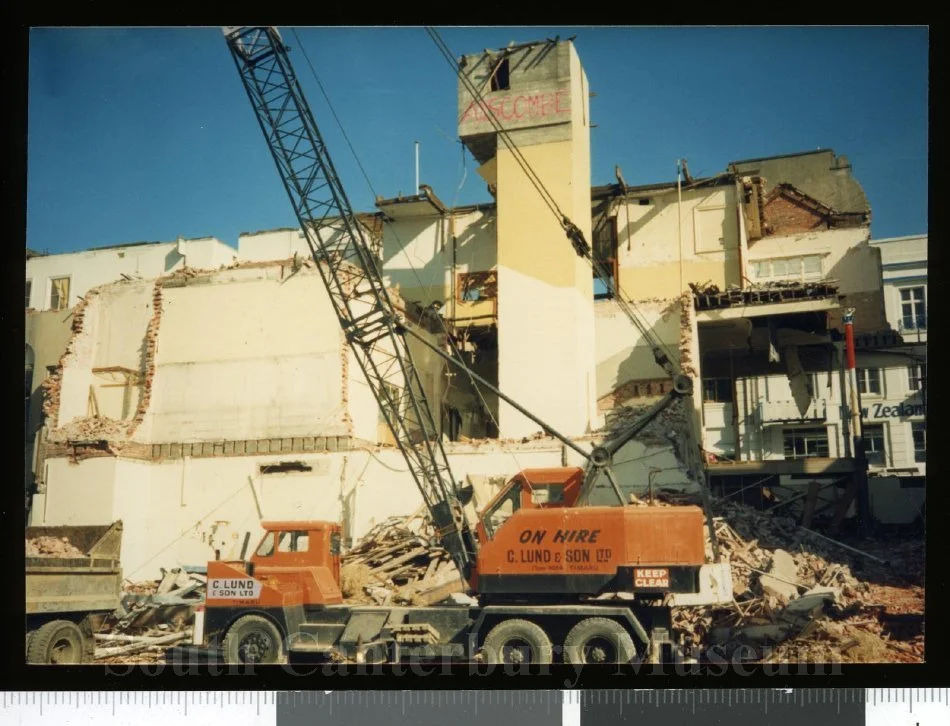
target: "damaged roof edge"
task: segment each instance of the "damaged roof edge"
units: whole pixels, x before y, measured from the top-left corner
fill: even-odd
[[[682,190],[689,190],[709,186],[724,186],[734,184],[735,175],[731,172],[724,172],[714,176],[695,179],[692,183],[680,185]],[[677,181],[649,184],[643,185],[626,185],[626,194],[627,198],[636,197],[647,192],[657,192],[664,193],[677,190]],[[603,185],[591,187],[591,199],[599,199],[612,196],[619,196],[623,194],[623,187],[618,183]]]

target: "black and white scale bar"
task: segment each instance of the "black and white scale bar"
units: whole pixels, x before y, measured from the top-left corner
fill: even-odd
[[[609,726],[627,724],[639,726],[690,724],[749,724],[773,726],[833,723],[850,726],[941,726],[950,723],[950,688],[880,689],[780,689],[751,688],[747,689],[615,690],[562,691],[529,690],[511,691],[470,690],[432,691],[323,691],[275,692],[239,691],[146,692],[5,692],[0,695],[0,723],[11,726],[54,723],[58,726],[100,726],[105,725],[168,726],[169,719],[186,717],[192,723],[226,723],[230,726],[308,726],[332,720],[333,726],[399,724],[497,726]]]

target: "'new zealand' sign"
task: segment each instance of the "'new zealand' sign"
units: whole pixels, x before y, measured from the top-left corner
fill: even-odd
[[[924,416],[926,413],[926,407],[922,404],[908,404],[902,403],[894,406],[890,406],[879,403],[862,409],[862,418],[877,418],[894,417],[901,418],[915,416]]]

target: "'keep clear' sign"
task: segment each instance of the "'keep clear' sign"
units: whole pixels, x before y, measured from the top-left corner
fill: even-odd
[[[237,579],[223,578],[214,578],[209,581],[207,599],[246,599],[257,600],[261,595],[262,583],[252,578]]]

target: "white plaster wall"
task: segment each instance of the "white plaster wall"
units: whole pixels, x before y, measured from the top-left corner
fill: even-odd
[[[238,241],[238,258],[243,262],[257,262],[282,260],[290,258],[296,254],[303,259],[311,259],[311,252],[302,231],[298,228],[283,228],[250,233],[240,233]],[[332,246],[340,240],[341,223],[338,218],[329,218],[322,228],[328,244]],[[365,240],[370,243],[369,233],[364,227]]]
[[[682,254],[684,261],[704,262],[725,259],[725,250],[738,248],[739,240],[738,224],[735,213],[735,190],[730,187],[714,187],[705,189],[686,189],[682,191],[682,201],[679,205],[676,190],[659,190],[654,194],[644,191],[641,195],[649,199],[649,204],[640,204],[639,199],[628,200],[626,204],[618,203],[615,209],[617,215],[619,259],[620,267],[647,267],[660,263],[679,263],[678,241],[682,235]],[[715,218],[716,238],[709,236],[712,229],[709,221]],[[637,292],[630,289],[629,294],[636,299]]]
[[[665,378],[666,372],[656,364],[651,347],[614,300],[601,300],[594,303],[595,328],[596,382],[596,395],[598,399],[608,394],[627,381],[638,379]],[[668,348],[673,364],[677,362],[681,317],[679,306],[667,302],[640,302],[635,304],[635,310],[643,324]]]
[[[315,270],[304,270],[280,281],[278,268],[231,270],[217,274],[213,283],[164,288],[151,406],[136,438],[155,441],[191,441],[210,438],[243,439],[344,434],[340,328]]]
[[[185,257],[185,264],[192,269],[216,269],[222,266],[227,266],[237,261],[238,257],[238,251],[211,237],[181,240],[177,244],[178,252]]]
[[[309,248],[301,230],[296,228],[292,228],[240,234],[238,240],[238,251],[241,261],[253,262],[279,260],[291,258],[296,253],[300,256],[306,258],[310,256]]]
[[[177,242],[155,243],[35,257],[26,261],[26,279],[32,281],[30,307],[39,310],[49,309],[51,284],[50,278],[70,277],[70,298],[67,307],[72,307],[92,288],[121,279],[123,274],[144,279],[156,278],[186,265],[198,269],[200,263],[207,263],[209,267],[216,268],[234,258],[237,252],[216,238],[204,238],[200,240],[183,240],[186,246],[195,243],[197,258],[194,262],[181,253]]]
[[[451,297],[453,252],[450,219],[436,216],[400,217],[383,227],[383,258],[384,284],[393,287],[398,286],[402,294],[409,299],[425,305],[437,300],[446,301]],[[453,214],[456,240],[455,257],[455,273],[464,273],[490,270],[497,264],[495,216],[493,210],[477,211]],[[452,314],[450,308],[443,313]]]
[[[64,369],[60,384],[60,397],[59,408],[55,425],[60,426],[76,418],[85,417],[88,411],[89,389],[95,382],[92,373],[96,358],[96,352],[100,326],[100,318],[103,301],[101,295],[93,295],[85,307],[82,328],[72,339],[72,348],[64,363]]]
[[[77,525],[110,524],[115,518],[113,509],[116,492],[115,486],[117,462],[114,458],[92,458],[74,465],[64,458],[47,459],[46,464],[46,498],[42,505],[34,507],[32,524],[61,525]]]

